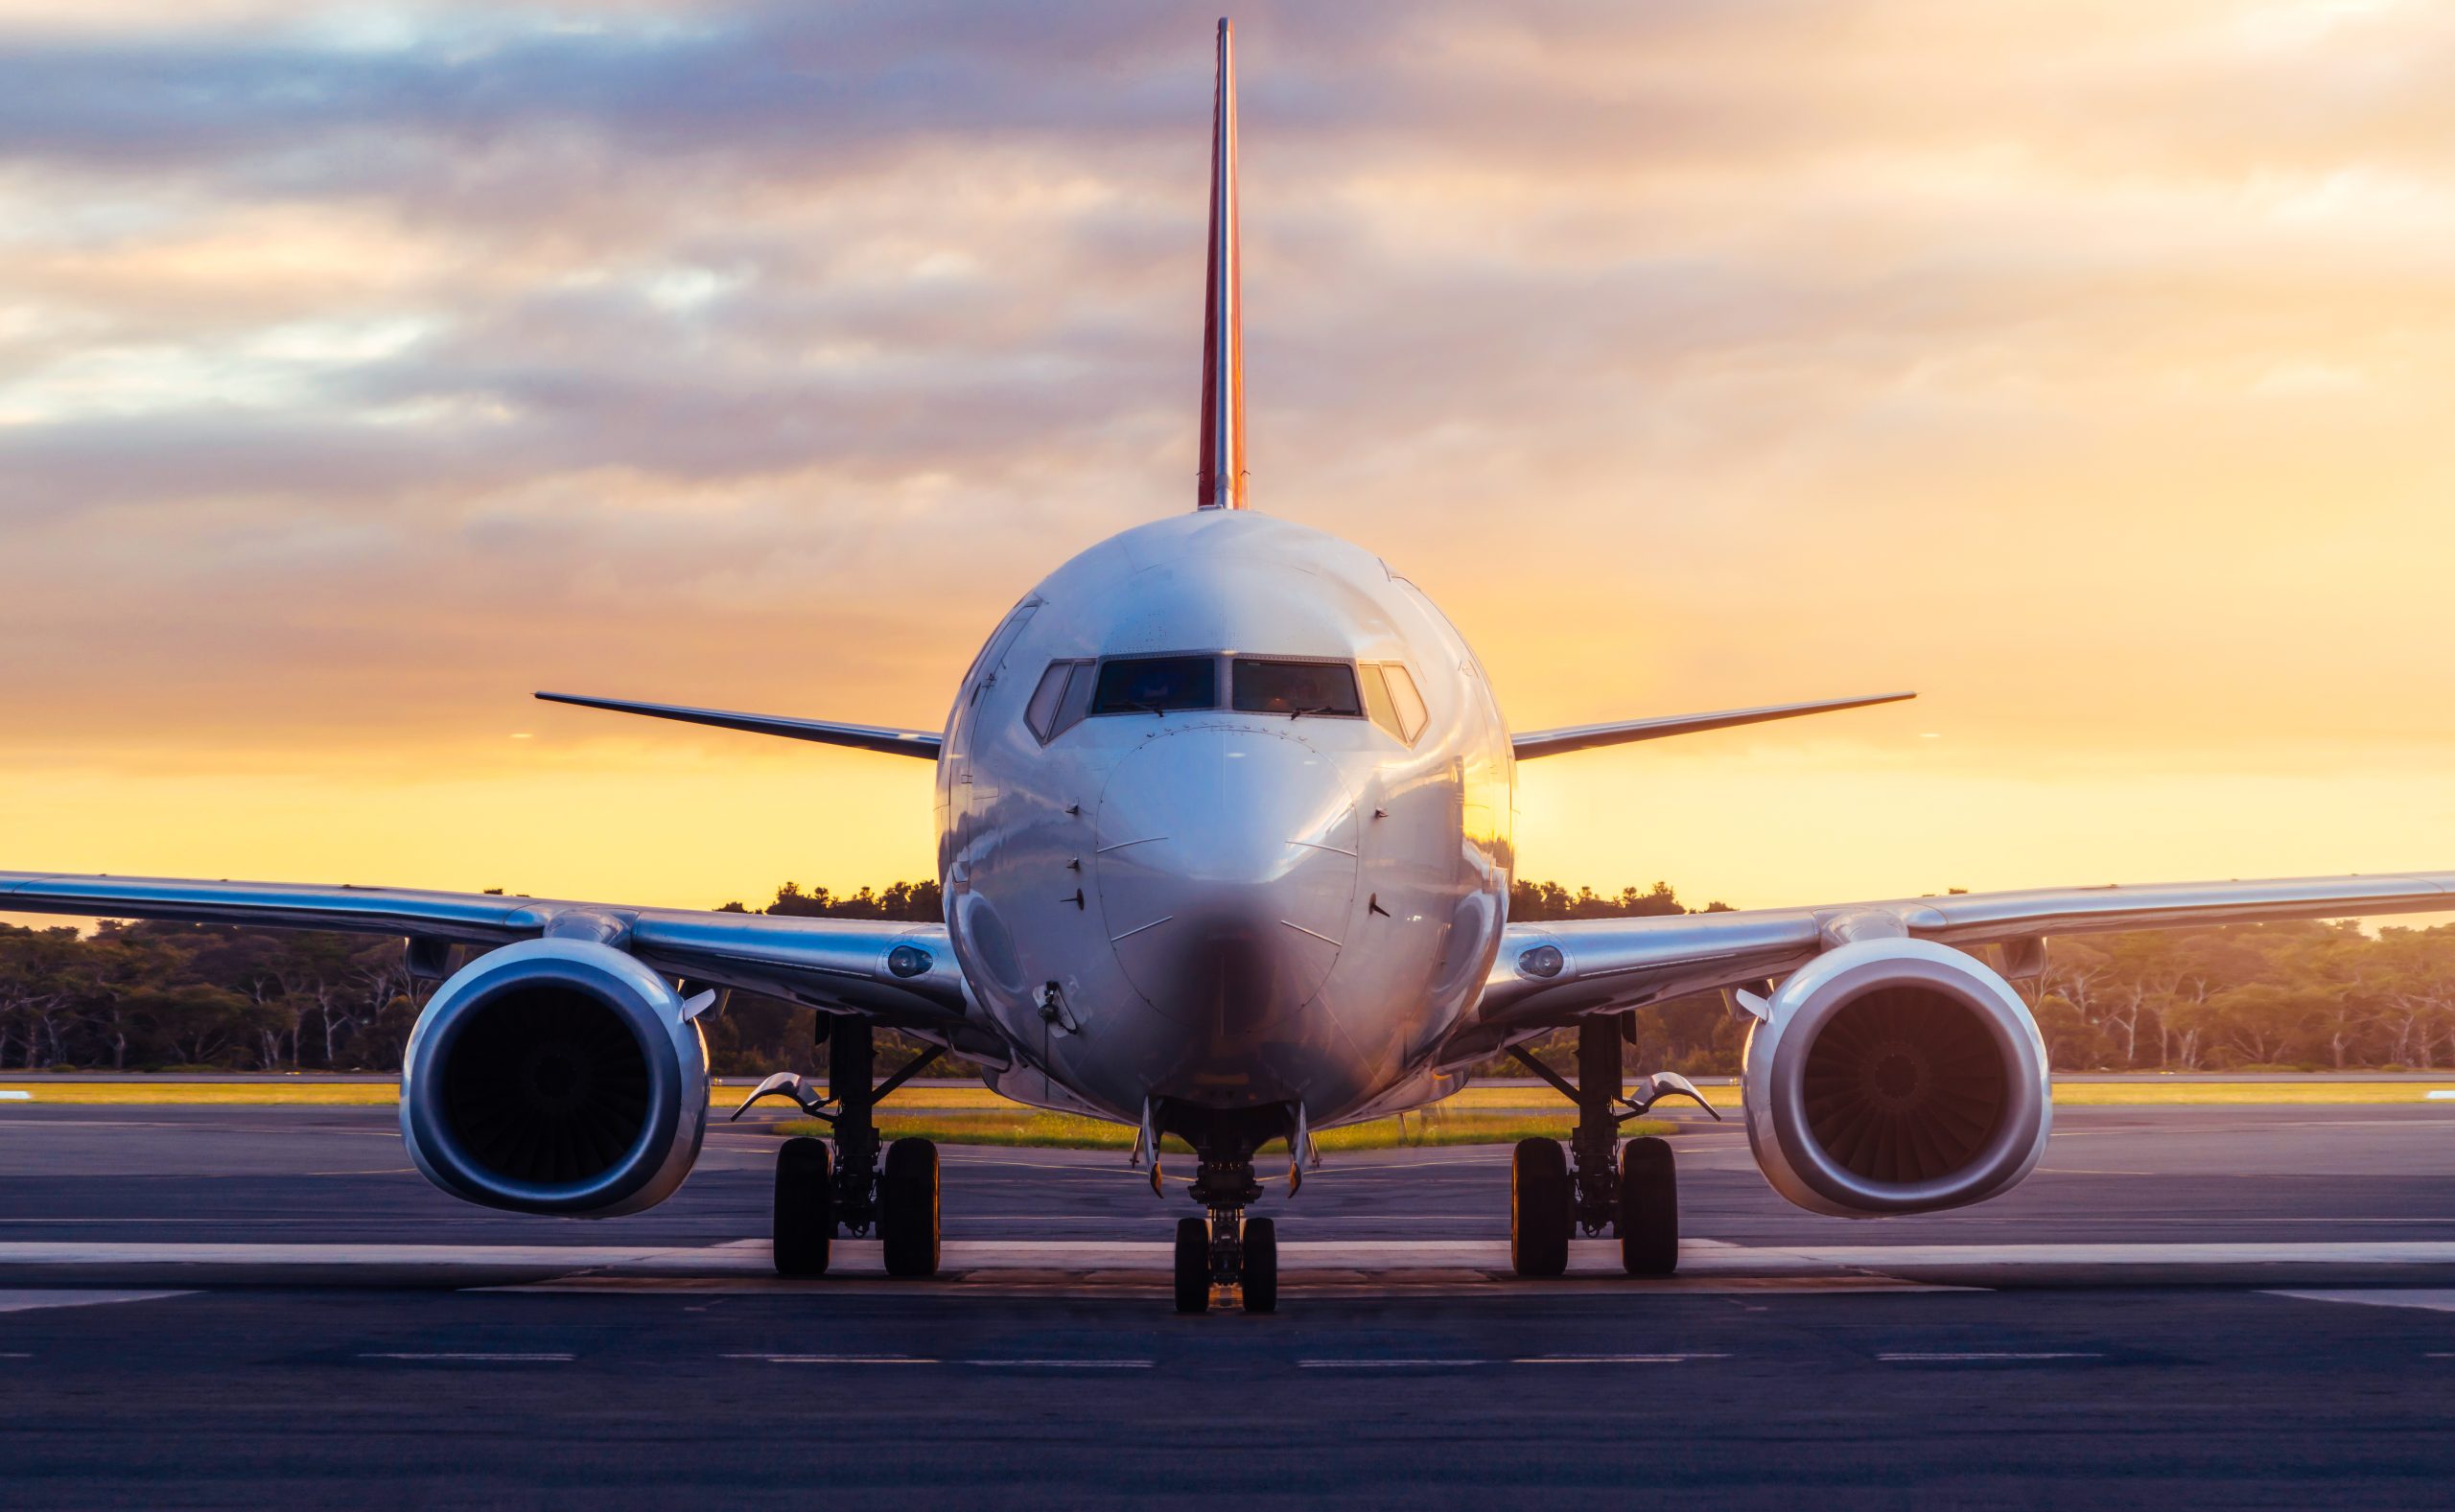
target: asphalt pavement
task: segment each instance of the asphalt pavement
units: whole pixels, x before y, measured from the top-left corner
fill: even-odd
[[[508,1505],[1106,1505],[1168,1501],[1464,1506],[1658,1501],[1718,1506],[2446,1506],[2455,1467],[2455,1107],[2066,1109],[2042,1171],[2007,1198],[1958,1214],[1857,1223],[1796,1213],[1764,1186],[1735,1128],[1697,1122],[1677,1137],[1689,1249],[1672,1283],[1630,1282],[1595,1244],[1564,1283],[1506,1278],[1507,1151],[1461,1147],[1344,1155],[1272,1198],[1290,1268],[1276,1316],[1172,1314],[1160,1248],[1180,1210],[1112,1154],[1018,1150],[946,1151],[947,1278],[923,1285],[887,1281],[857,1244],[826,1281],[782,1283],[762,1249],[772,1135],[722,1128],[681,1195],[651,1214],[595,1223],[496,1215],[444,1198],[410,1171],[384,1109],[0,1108],[0,1500],[12,1506]]]

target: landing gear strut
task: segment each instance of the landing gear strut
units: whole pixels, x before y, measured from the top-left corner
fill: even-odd
[[[937,1149],[926,1139],[900,1139],[888,1146],[880,1174],[880,1141],[873,1114],[877,1105],[943,1053],[934,1046],[874,1086],[874,1031],[867,1020],[848,1015],[824,1015],[820,1027],[828,1054],[828,1098],[818,1099],[794,1076],[772,1077],[753,1095],[788,1094],[811,1115],[833,1124],[832,1159],[826,1140],[792,1138],[778,1152],[774,1213],[775,1266],[781,1275],[814,1276],[827,1272],[835,1227],[858,1237],[878,1228],[889,1275],[922,1278],[935,1274],[940,1262],[940,1186]]]
[[[1175,1242],[1173,1277],[1176,1311],[1182,1314],[1207,1312],[1214,1289],[1237,1288],[1245,1313],[1274,1313],[1277,1294],[1277,1250],[1274,1221],[1267,1217],[1246,1217],[1245,1208],[1264,1195],[1254,1174],[1252,1155],[1260,1143],[1280,1133],[1276,1126],[1284,1116],[1291,1127],[1285,1132],[1292,1146],[1302,1143],[1300,1125],[1275,1107],[1197,1118],[1189,1115],[1176,1123],[1176,1109],[1156,1110],[1155,1125],[1188,1138],[1198,1151],[1198,1166],[1190,1195],[1206,1208],[1208,1217],[1180,1219]]]
[[[1620,1145],[1618,1127],[1672,1093],[1704,1101],[1685,1080],[1663,1072],[1647,1079],[1643,1102],[1629,1100],[1624,1087],[1621,1045],[1628,1032],[1607,1018],[1589,1015],[1578,1026],[1578,1081],[1573,1084],[1521,1048],[1508,1053],[1577,1104],[1579,1116],[1565,1157],[1558,1142],[1543,1138],[1520,1141],[1512,1162],[1511,1253],[1513,1268],[1524,1277],[1553,1277],[1565,1273],[1569,1239],[1578,1229],[1591,1238],[1611,1229],[1619,1239],[1624,1268],[1629,1275],[1670,1275],[1676,1267],[1678,1229],[1675,1174],[1670,1145],[1660,1138],[1641,1137]]]

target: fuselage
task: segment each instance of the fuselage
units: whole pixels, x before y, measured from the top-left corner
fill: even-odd
[[[1136,1119],[1150,1098],[1225,1108],[1293,1104],[1316,1127],[1361,1114],[1403,1092],[1417,1100],[1436,1045],[1476,1000],[1499,944],[1511,872],[1512,752],[1496,698],[1465,641],[1424,594],[1371,553],[1317,530],[1244,510],[1207,510],[1156,521],[1100,543],[1051,573],[998,624],[959,688],[936,770],[939,863],[953,947],[979,1005],[1021,1050],[1024,1064],[998,1083],[1010,1095]]]

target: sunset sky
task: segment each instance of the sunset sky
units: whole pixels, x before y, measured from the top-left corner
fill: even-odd
[[[1477,645],[1519,728],[1915,687],[1918,703],[1543,761],[1520,771],[1521,874],[1761,905],[2016,885],[2455,868],[2455,8],[2440,0],[1341,3],[1238,10],[1251,503],[1368,545],[1431,592]],[[531,703],[549,687],[935,729],[976,643],[1016,596],[1083,546],[1192,501],[1212,25],[1218,3],[333,6],[4,2],[0,27],[0,867],[381,882],[690,905],[925,875],[932,864],[926,764]]]

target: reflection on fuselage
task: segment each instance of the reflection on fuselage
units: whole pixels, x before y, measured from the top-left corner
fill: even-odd
[[[1508,887],[1511,756],[1501,714],[1469,649],[1425,596],[1368,551],[1303,526],[1243,511],[1208,511],[1158,520],[1100,544],[1055,571],[998,626],[959,690],[937,777],[940,862],[954,946],[980,1003],[1036,1060],[999,1082],[1010,1094],[1137,1119],[1147,1097],[1223,1107],[1293,1103],[1316,1125],[1351,1114],[1424,1075],[1431,1051],[1471,1003],[1497,948]]]

